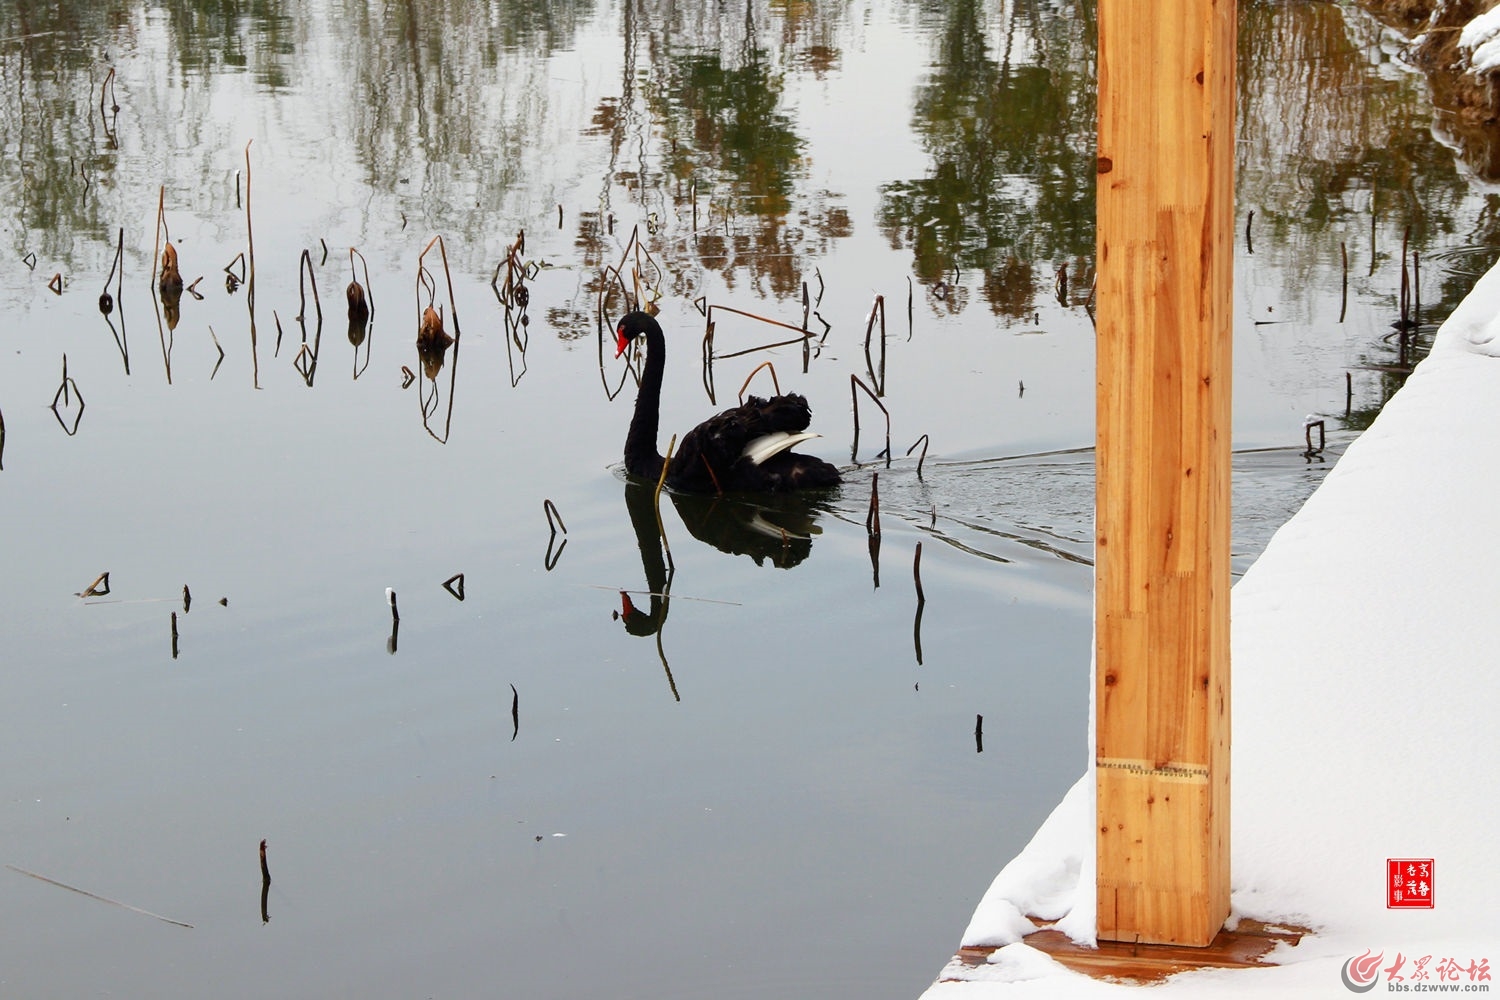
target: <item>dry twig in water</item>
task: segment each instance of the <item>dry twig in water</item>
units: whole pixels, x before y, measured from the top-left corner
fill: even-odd
[[[192,929],[193,925],[185,922],[172,919],[135,906],[112,899],[8,863],[7,868],[18,873],[108,904],[123,908],[180,927]]]

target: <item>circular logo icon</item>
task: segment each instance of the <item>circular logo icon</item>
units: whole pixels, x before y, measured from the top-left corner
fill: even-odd
[[[1355,993],[1365,993],[1371,991],[1378,981],[1379,964],[1383,957],[1383,952],[1372,956],[1368,950],[1363,955],[1345,961],[1341,971],[1341,978],[1346,988]]]

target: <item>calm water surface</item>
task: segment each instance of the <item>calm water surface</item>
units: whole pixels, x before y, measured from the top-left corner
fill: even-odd
[[[950,954],[980,894],[1084,768],[1091,597],[1092,412],[1093,21],[1090,5],[860,2],[700,8],[670,3],[448,4],[273,0],[238,14],[219,4],[110,2],[79,11],[0,0],[0,465],[0,749],[0,861],[176,921],[189,930],[4,869],[0,991],[6,996],[915,996]],[[1431,329],[1494,256],[1497,199],[1453,154],[1396,42],[1349,6],[1242,3],[1235,562],[1241,571],[1328,466],[1299,456],[1306,415],[1323,416],[1335,454],[1395,389],[1402,236],[1420,255],[1420,320]],[[650,501],[617,467],[636,386],[599,338],[598,309],[618,314],[636,291],[659,302],[670,345],[661,442],[731,399],[761,360],[814,402],[817,452],[848,470],[841,491],[779,508],[662,497],[665,556]],[[151,282],[159,207],[193,293],[165,310]],[[437,367],[413,347],[419,312],[431,300],[458,341]],[[376,308],[369,327],[351,333],[343,300],[355,246]],[[720,307],[810,326],[813,341],[733,356],[791,334]],[[851,375],[889,407],[893,461],[884,461],[885,419],[862,393],[853,437]],[[883,532],[874,546],[864,524],[877,471]],[[511,247],[528,296],[499,296]],[[707,305],[719,315],[708,372],[701,347]],[[885,337],[864,338],[875,299],[884,299]],[[265,838],[273,881],[263,903],[257,846]],[[925,603],[918,609],[912,566],[918,543]],[[108,594],[75,597],[108,570]],[[567,526],[550,537],[544,500]]]

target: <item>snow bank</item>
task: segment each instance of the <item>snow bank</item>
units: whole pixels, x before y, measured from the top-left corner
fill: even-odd
[[[1500,266],[1483,277],[1438,333],[1434,349],[1233,590],[1232,914],[1309,925],[1316,933],[1272,956],[1282,965],[1267,969],[1184,973],[1153,989],[1153,996],[1341,996],[1344,963],[1365,953],[1379,954],[1411,984],[1418,959],[1432,984],[1444,959],[1500,969],[1500,866],[1496,860],[1500,755],[1500,657],[1494,635],[1500,603],[1500,536],[1490,524],[1500,484],[1500,276]],[[962,939],[965,945],[1004,945],[977,971],[952,962],[924,998],[1120,995],[1140,988],[1092,981],[1018,941],[1024,913],[1063,918],[1062,927],[1076,940],[1091,939],[1094,913],[1092,775],[1085,775],[986,893]],[[1387,909],[1384,891],[1387,858],[1434,858],[1434,908],[1419,910]]]
[[[1459,36],[1458,47],[1469,55],[1470,72],[1478,76],[1500,67],[1500,6],[1477,16],[1465,25]]]

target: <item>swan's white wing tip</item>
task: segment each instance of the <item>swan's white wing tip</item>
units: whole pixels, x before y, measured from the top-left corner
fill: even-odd
[[[743,451],[744,456],[749,458],[756,465],[762,464],[770,458],[804,441],[822,436],[815,432],[802,432],[795,434],[784,432],[774,432],[749,441]]]

